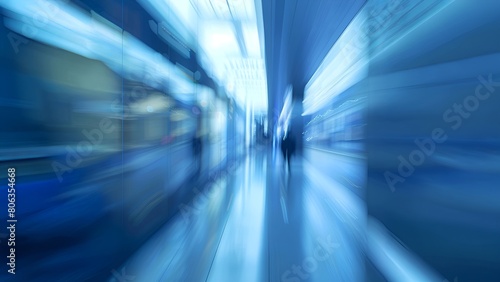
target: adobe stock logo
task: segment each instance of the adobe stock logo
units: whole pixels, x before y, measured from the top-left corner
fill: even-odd
[[[7,37],[15,53],[19,54],[21,44],[27,44],[31,42],[28,38],[35,39],[48,25],[52,21],[58,16],[61,11],[60,4],[67,4],[68,0],[60,0],[56,1],[48,0],[33,0],[28,3],[35,6],[36,6],[36,12],[30,16],[26,16],[22,18],[22,22],[24,22],[19,32],[20,34],[13,32],[8,32]]]
[[[63,181],[63,175],[66,173],[70,173],[79,166],[82,162],[84,157],[88,156],[94,151],[95,147],[99,146],[103,141],[105,134],[110,134],[116,130],[116,127],[109,118],[103,118],[99,123],[99,127],[93,129],[89,131],[84,128],[81,132],[86,140],[82,140],[75,146],[65,146],[66,152],[65,164],[55,161],[52,162],[52,166],[53,170],[57,177],[60,183]]]
[[[385,179],[391,190],[393,193],[395,190],[395,185],[399,182],[403,182],[415,172],[415,168],[421,165],[425,162],[426,158],[433,154],[436,148],[436,144],[440,144],[445,142],[448,137],[445,132],[442,128],[435,128],[432,132],[430,138],[415,139],[414,142],[417,147],[418,148],[411,151],[407,158],[401,155],[398,156],[399,163],[397,172],[399,173],[397,175],[391,171],[385,171],[384,175]]]
[[[403,182],[414,173],[416,168],[423,164],[427,158],[435,152],[438,144],[444,143],[448,138],[445,129],[438,127],[431,131],[430,137],[424,138],[418,138],[413,141],[417,148],[411,151],[407,157],[400,155],[398,157],[399,163],[397,173],[388,170],[383,173],[387,184],[392,192],[395,192],[395,185]],[[444,122],[450,124],[451,130],[456,131],[463,125],[463,121],[470,118],[473,112],[478,110],[482,102],[490,98],[492,93],[494,93],[497,87],[500,87],[500,81],[494,81],[490,73],[487,78],[478,75],[479,84],[475,87],[475,93],[467,96],[463,99],[461,103],[454,103],[453,106],[445,110],[442,116]]]
[[[281,278],[281,282],[299,282],[310,278],[310,274],[316,271],[318,267],[318,262],[322,262],[328,260],[336,248],[340,247],[340,245],[332,241],[331,234],[324,240],[318,240],[312,256],[308,256],[303,260],[301,265],[293,264],[289,269],[282,273]]]
[[[222,193],[226,186],[219,182],[223,179],[227,179],[231,173],[232,173],[236,170],[238,166],[238,162],[232,162],[228,167],[221,171],[216,171],[210,175],[208,181],[200,191],[196,186],[192,190],[195,195],[191,201],[187,204],[180,203],[178,207],[182,215],[184,220],[188,221],[193,215],[197,215],[203,212],[203,209],[208,201]]]

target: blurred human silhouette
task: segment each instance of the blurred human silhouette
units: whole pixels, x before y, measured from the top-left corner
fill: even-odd
[[[281,143],[281,149],[283,156],[284,162],[286,162],[288,169],[289,174],[291,171],[291,157],[295,151],[295,140],[293,136],[293,132],[290,130],[288,130],[285,135]]]
[[[203,142],[201,137],[198,133],[193,136],[192,141],[192,145],[194,158],[196,163],[196,174],[199,178],[200,172],[201,174],[202,162],[202,156]]]

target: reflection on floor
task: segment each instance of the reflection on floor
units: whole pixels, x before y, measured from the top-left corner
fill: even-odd
[[[124,264],[123,268],[114,272],[110,280],[121,281],[132,277],[138,281],[323,281],[364,281],[365,258],[362,251],[364,243],[364,228],[366,224],[365,208],[361,198],[356,193],[362,183],[355,183],[364,173],[363,160],[317,151],[304,153],[305,157],[294,157],[291,172],[287,171],[280,156],[271,151],[255,150],[250,153],[241,166],[231,168],[206,187],[195,187],[192,192],[197,194],[193,201],[179,206],[180,212],[131,258]],[[325,162],[335,162],[337,174],[343,173],[342,177],[355,180],[342,183],[338,176],[324,173]]]

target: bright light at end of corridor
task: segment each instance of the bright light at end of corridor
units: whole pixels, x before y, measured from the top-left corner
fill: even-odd
[[[163,11],[168,14],[163,15],[166,21],[179,29],[178,33],[190,32],[196,40],[200,61],[207,62],[210,74],[219,84],[224,86],[228,95],[232,97],[241,108],[246,108],[246,104],[250,105],[253,110],[259,112],[267,110],[267,86],[265,64],[263,57],[263,30],[258,29],[262,24],[262,11],[256,10],[254,0],[222,1],[194,0],[186,1],[167,1],[149,0],[150,4],[158,11]]]

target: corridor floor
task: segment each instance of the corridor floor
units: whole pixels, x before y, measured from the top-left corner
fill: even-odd
[[[207,186],[193,188],[194,201],[179,205],[179,214],[167,224],[115,273],[111,279],[118,280],[132,277],[138,281],[282,281],[364,281],[365,260],[362,251],[366,214],[362,200],[356,193],[362,186],[363,160],[314,150],[292,160],[291,172],[287,171],[280,156],[270,150],[256,149],[251,151],[243,162],[215,176]],[[326,173],[329,166],[334,175]]]

